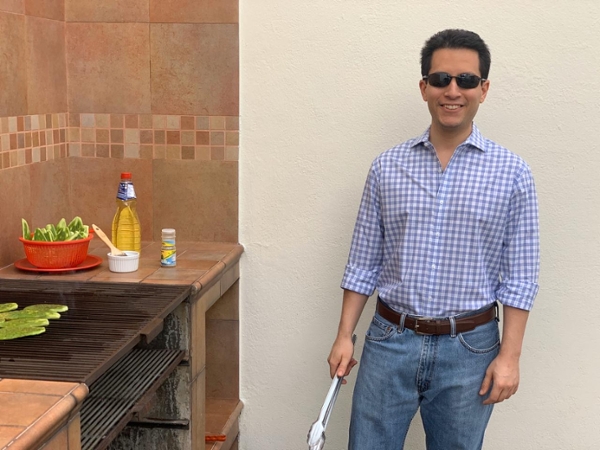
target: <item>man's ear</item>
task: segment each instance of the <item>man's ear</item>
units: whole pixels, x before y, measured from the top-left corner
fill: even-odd
[[[424,80],[420,80],[419,82],[419,86],[423,100],[426,101],[427,101],[427,96],[426,92],[427,82]]]

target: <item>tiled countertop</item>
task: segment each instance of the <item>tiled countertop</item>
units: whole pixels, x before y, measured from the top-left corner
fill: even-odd
[[[98,237],[94,237],[90,243],[89,253],[102,258],[102,263],[94,268],[78,271],[41,273],[25,271],[15,268],[12,264],[0,270],[0,279],[34,279],[70,281],[119,282],[135,282],[157,284],[179,284],[192,285],[198,290],[206,288],[221,274],[231,265],[238,261],[244,249],[240,244],[226,243],[200,242],[177,242],[177,265],[173,268],[160,267],[160,250],[161,244],[157,242],[143,243],[141,251],[139,268],[136,272],[126,273],[114,273],[109,271],[107,257],[109,250]]]
[[[179,284],[192,285],[192,296],[209,289],[231,267],[237,263],[243,251],[243,247],[239,244],[202,242],[177,242],[177,266],[173,268],[164,268],[160,266],[160,243],[144,243],[142,247],[139,270],[131,273],[114,273],[109,271],[107,259],[108,248],[96,237],[90,243],[89,253],[102,258],[102,263],[97,267],[79,271],[43,273],[19,270],[12,265],[0,269],[0,283],[5,279],[41,279],[45,280],[110,282],[133,282],[157,284]],[[29,380],[0,379],[0,449],[17,450],[36,448],[58,429],[66,424],[79,409],[89,390],[85,384]]]
[[[88,388],[83,384],[76,383],[2,379],[0,383],[0,434],[0,448],[12,450],[27,450],[37,448],[57,431],[68,423],[78,411],[83,399],[88,395]],[[80,436],[73,432],[74,436],[68,435],[66,439],[79,441]]]

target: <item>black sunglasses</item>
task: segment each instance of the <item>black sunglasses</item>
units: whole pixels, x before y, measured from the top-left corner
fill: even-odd
[[[440,88],[449,86],[453,77],[456,81],[458,87],[465,89],[471,89],[475,88],[486,80],[478,76],[472,74],[466,73],[459,74],[458,76],[452,76],[445,72],[437,72],[429,75],[423,76],[423,80],[427,81],[431,86]]]

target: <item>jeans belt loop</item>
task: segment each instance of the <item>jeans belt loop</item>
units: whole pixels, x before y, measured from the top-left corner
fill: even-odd
[[[451,330],[450,335],[452,338],[455,338],[457,334],[456,331],[456,324],[455,317],[451,316],[449,318],[450,326]]]

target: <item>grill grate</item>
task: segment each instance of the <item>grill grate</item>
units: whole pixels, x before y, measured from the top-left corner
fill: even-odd
[[[190,286],[158,285],[131,283],[70,282],[35,280],[0,280],[0,303],[13,302],[19,304],[19,308],[38,303],[54,303],[65,304],[70,308],[57,320],[53,320],[41,335],[0,342],[0,377],[63,381],[84,382],[89,386],[111,366],[124,356],[147,335],[153,336],[165,317],[177,307],[189,294]]]
[[[104,449],[129,421],[133,407],[140,398],[152,387],[162,382],[161,376],[176,366],[185,353],[178,350],[149,350],[135,349],[112,367],[99,379],[91,386],[89,395],[85,400],[81,409],[81,450]]]

